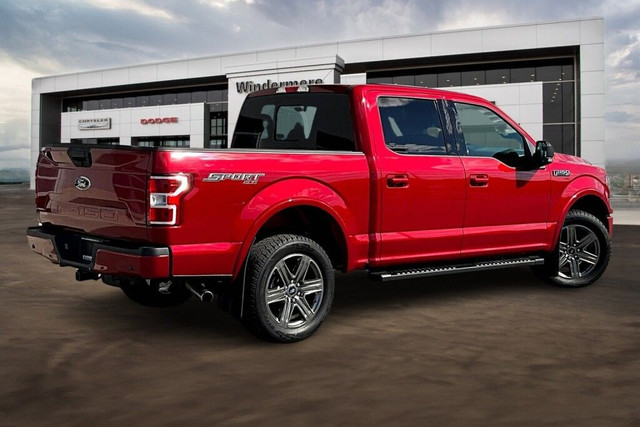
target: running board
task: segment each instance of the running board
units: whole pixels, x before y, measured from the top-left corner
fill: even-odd
[[[440,275],[462,273],[505,268],[511,267],[540,265],[544,265],[544,258],[536,256],[530,257],[481,261],[471,263],[444,265],[438,265],[414,268],[412,269],[401,269],[389,271],[375,271],[369,273],[370,277],[382,281],[390,281],[417,278]]]

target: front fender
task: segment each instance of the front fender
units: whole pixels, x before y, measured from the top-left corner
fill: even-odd
[[[571,208],[575,205],[577,201],[587,196],[594,196],[600,198],[611,214],[610,204],[607,201],[607,187],[599,180],[592,176],[581,176],[572,181],[566,186],[550,211],[551,217],[557,224],[555,229],[553,242],[555,248],[555,243],[558,239],[566,216]]]
[[[355,219],[345,200],[336,192],[328,186],[312,179],[295,178],[282,180],[272,184],[263,189],[250,200],[243,209],[240,216],[234,223],[234,241],[241,241],[242,245],[234,265],[233,276],[237,277],[255,237],[264,224],[277,213],[285,209],[297,206],[311,206],[321,209],[333,217],[339,226],[345,238],[353,233],[355,229]],[[347,239],[347,251],[349,254],[349,239]]]

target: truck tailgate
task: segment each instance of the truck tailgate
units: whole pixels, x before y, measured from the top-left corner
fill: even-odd
[[[147,200],[146,182],[151,165],[151,150],[142,148],[83,146],[48,147],[40,153],[36,175],[36,202],[40,223],[61,226],[95,235],[111,238],[126,238],[130,240],[145,240],[147,236],[146,220]]]

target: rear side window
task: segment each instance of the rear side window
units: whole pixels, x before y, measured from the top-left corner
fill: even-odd
[[[378,104],[385,143],[390,150],[404,154],[441,155],[447,154],[441,121],[438,112],[436,102],[432,100],[394,97],[382,97],[378,99]]]
[[[232,142],[232,148],[301,150],[356,151],[352,126],[349,99],[346,94],[315,93],[289,93],[250,98],[245,101],[239,116]]]

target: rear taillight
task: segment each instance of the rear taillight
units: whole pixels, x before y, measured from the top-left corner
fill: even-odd
[[[181,175],[159,176],[150,176],[148,183],[149,202],[147,216],[148,224],[153,225],[178,225],[180,218],[180,205],[182,199],[190,189],[190,179],[189,175],[179,174]]]

